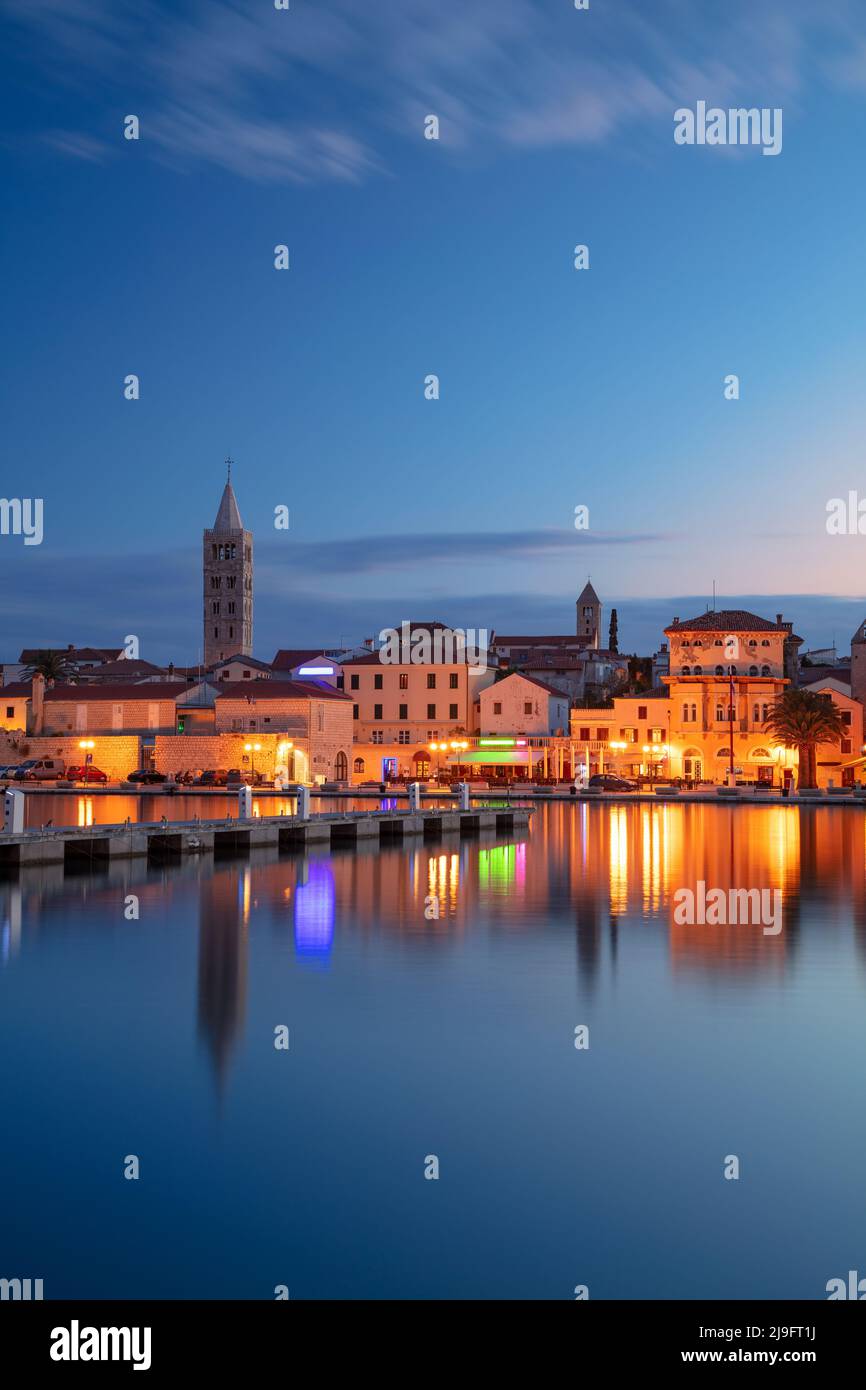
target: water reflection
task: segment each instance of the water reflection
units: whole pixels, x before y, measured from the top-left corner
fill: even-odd
[[[866,959],[866,818],[859,807],[732,807],[692,804],[583,805],[539,806],[528,833],[508,840],[493,834],[472,840],[449,834],[441,842],[382,848],[366,845],[312,857],[260,850],[247,862],[188,861],[155,869],[144,860],[116,861],[92,874],[72,878],[59,867],[23,870],[0,884],[0,962],[9,968],[38,936],[62,928],[74,903],[84,904],[90,921],[117,920],[119,903],[130,890],[141,898],[140,927],[174,914],[187,921],[191,898],[198,927],[197,1020],[221,1086],[245,1028],[250,950],[257,920],[269,925],[297,961],[329,966],[338,937],[398,936],[415,949],[487,931],[530,934],[571,933],[578,992],[593,995],[605,971],[615,975],[625,933],[645,932],[662,945],[673,973],[744,979],[780,978],[796,964],[804,930],[827,935],[850,929],[861,959]],[[778,935],[765,934],[759,925],[677,925],[673,895],[700,882],[711,887],[780,890],[783,926]],[[77,797],[80,824],[90,824],[99,798]],[[437,914],[424,910],[436,899]]]

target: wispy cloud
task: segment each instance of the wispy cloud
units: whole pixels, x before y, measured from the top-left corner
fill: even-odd
[[[680,0],[595,6],[581,13],[561,0],[412,0],[332,0],[326,8],[299,0],[286,12],[266,4],[205,0],[4,0],[2,11],[27,36],[22,55],[49,68],[58,82],[91,86],[96,71],[107,106],[127,97],[142,118],[144,145],[182,169],[209,164],[258,181],[357,180],[389,165],[389,143],[395,136],[418,141],[425,114],[440,116],[442,148],[479,154],[505,147],[595,144],[624,132],[637,141],[644,122],[702,96],[721,103],[736,97],[771,105],[796,96],[806,72],[815,67],[830,80],[855,89],[865,83],[861,15],[845,0],[828,10],[807,0],[731,0],[716,14]],[[95,157],[92,132],[48,136],[53,146],[79,158]]]

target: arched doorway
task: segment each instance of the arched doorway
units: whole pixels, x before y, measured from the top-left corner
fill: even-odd
[[[335,765],[335,780],[340,781],[346,781],[348,777],[348,760],[345,752],[341,750],[336,754]]]
[[[431,764],[429,754],[426,750],[419,750],[413,756],[413,774],[416,779],[425,779],[429,777]]]
[[[683,757],[683,776],[687,782],[696,784],[702,780],[702,755],[699,749],[693,747],[685,750]]]

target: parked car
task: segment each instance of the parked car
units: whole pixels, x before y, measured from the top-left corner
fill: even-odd
[[[109,779],[105,772],[90,764],[73,766],[66,769],[66,780],[73,781],[81,781],[88,783],[105,784]]]
[[[634,791],[638,789],[637,783],[611,773],[598,773],[590,777],[588,785],[608,791]]]
[[[166,779],[165,775],[152,769],[138,769],[128,775],[126,779],[129,782],[141,784],[159,784],[164,783]]]
[[[24,774],[35,766],[36,759],[28,759],[9,769],[9,777],[15,780],[24,780]]]
[[[204,771],[199,778],[195,779],[195,784],[202,786],[223,786],[227,785],[228,773],[227,769],[210,769]]]
[[[44,759],[30,760],[20,765],[15,775],[15,780],[30,781],[46,781],[57,780],[65,776],[65,763],[60,759]]]

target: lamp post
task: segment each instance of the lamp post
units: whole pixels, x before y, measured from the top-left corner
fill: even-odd
[[[436,742],[431,742],[429,746],[430,751],[437,754],[436,776],[437,784],[440,780],[441,772],[441,752],[447,748],[447,744],[440,744]]]
[[[261,750],[260,749],[261,745],[257,743],[253,744],[247,743],[245,746],[245,751],[251,754],[251,768],[253,781],[255,781],[255,753]]]
[[[85,751],[84,772],[84,781],[86,787],[88,780],[88,772],[89,766],[92,762],[92,751],[95,746],[94,740],[79,740],[79,746],[81,750],[91,750]]]
[[[460,768],[461,764],[460,759],[460,752],[468,747],[468,742],[464,741],[452,741],[450,745],[451,749],[457,753],[457,774],[458,782],[460,779]]]

